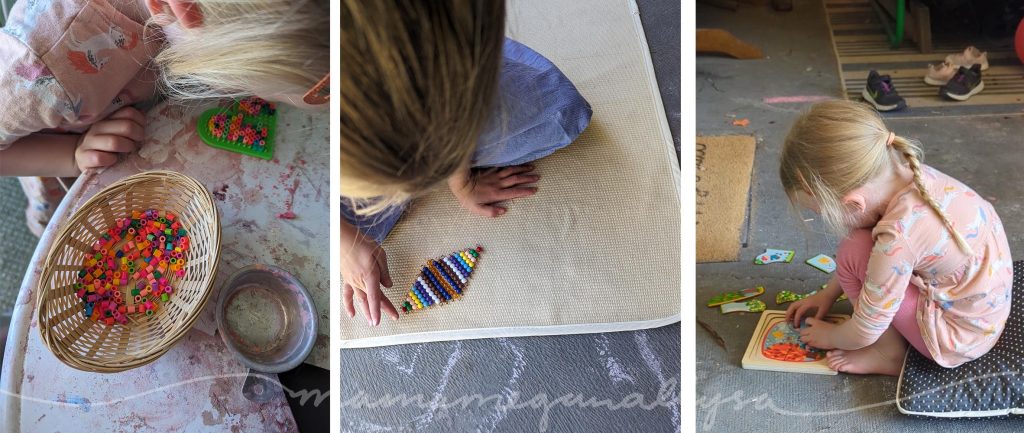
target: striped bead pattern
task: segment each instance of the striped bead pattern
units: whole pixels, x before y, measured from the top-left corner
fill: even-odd
[[[401,306],[402,312],[407,313],[447,302],[461,297],[476,266],[483,248],[478,246],[474,248],[455,252],[443,258],[427,260],[407,294],[406,299]]]

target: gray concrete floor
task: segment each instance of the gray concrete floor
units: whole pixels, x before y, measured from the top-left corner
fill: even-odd
[[[27,201],[17,179],[13,177],[0,177],[0,361],[3,357],[11,315],[24,274],[36,246],[38,239],[28,230],[24,213]]]
[[[341,379],[342,433],[380,432],[633,432],[656,433],[679,432],[680,324],[634,332],[475,340],[341,351]],[[638,0],[638,4],[662,97],[678,151],[680,141],[679,128],[680,3],[667,0]],[[579,398],[605,407],[553,404],[549,411],[531,408],[503,409],[515,395],[518,402]],[[363,403],[367,398],[372,401],[385,396],[422,397],[427,404],[402,406],[394,403],[369,408]],[[641,395],[646,408],[625,406],[614,411],[605,408]],[[482,405],[473,400],[466,406],[457,403],[459,398],[472,398],[473,394],[492,399]]]
[[[0,182],[0,315],[9,315],[13,308],[25,271],[37,244],[38,240],[28,229],[26,224],[25,209],[27,205],[27,200],[16,177],[1,177]]]
[[[696,326],[697,374],[697,431],[900,432],[907,431],[984,432],[1020,431],[1020,420],[920,420],[901,415],[894,405],[896,379],[874,376],[822,376],[742,370],[739,363],[759,316],[754,314],[721,315],[717,310],[703,307],[703,301],[724,290],[763,285],[767,287],[766,302],[772,309],[775,292],[785,289],[801,292],[813,290],[828,280],[826,275],[801,262],[820,253],[833,254],[838,240],[827,236],[816,220],[803,230],[799,217],[791,210],[778,180],[778,153],[791,120],[807,105],[766,105],[762,99],[773,96],[815,95],[840,96],[840,86],[821,1],[797,1],[793,13],[773,12],[770,7],[742,3],[737,13],[699,4],[697,8],[697,27],[720,27],[764,49],[767,59],[746,61],[710,56],[696,57],[697,134],[754,134],[758,139],[751,193],[750,233],[737,263],[698,264],[696,288],[697,319],[709,324],[726,341],[726,350],[717,345],[709,333]],[[903,118],[886,120],[894,131],[923,141],[928,163],[968,184],[993,202],[1005,225],[1015,259],[1024,258],[1024,172],[1024,154],[1018,150],[1024,131],[1024,117]],[[766,248],[796,249],[794,263],[757,266],[751,264],[753,258]],[[731,126],[732,116],[751,119],[748,128]],[[849,303],[843,303],[834,312],[850,313]]]

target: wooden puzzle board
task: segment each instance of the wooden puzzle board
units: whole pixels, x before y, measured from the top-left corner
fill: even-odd
[[[443,188],[414,203],[384,243],[394,287],[384,292],[396,305],[401,303],[425,260],[477,245],[485,247],[476,270],[460,300],[406,314],[398,322],[383,318],[379,327],[369,327],[361,316],[351,319],[342,314],[341,330],[342,348],[365,347],[461,339],[622,331],[662,326],[679,321],[681,297],[679,167],[635,3],[631,0],[574,1],[510,0],[508,34],[552,60],[573,82],[593,107],[592,123],[575,143],[534,163],[541,178],[537,195],[508,203],[508,213],[500,218],[479,218],[462,209],[448,190]]]
[[[810,349],[796,341],[798,334],[794,334],[791,324],[784,323],[786,312],[782,310],[766,310],[762,314],[742,359],[742,365],[744,369],[831,375],[838,373],[829,367],[824,356],[825,352],[814,349]],[[836,323],[840,323],[849,319],[848,315],[829,314],[824,319]],[[807,360],[821,357],[815,361]],[[766,352],[766,342],[769,348]]]

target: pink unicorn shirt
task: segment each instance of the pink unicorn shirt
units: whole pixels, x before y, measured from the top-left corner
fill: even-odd
[[[964,254],[940,219],[911,184],[897,194],[872,232],[875,243],[868,260],[866,275],[859,299],[859,305],[850,322],[861,335],[875,339],[889,327],[908,290],[917,290],[916,318],[925,345],[935,362],[945,367],[952,367],[980,357],[995,345],[1010,313],[1012,290],[1012,262],[1006,234],[992,205],[963,183],[928,166],[923,166],[923,179],[928,190],[973,251],[973,255]]]
[[[157,73],[151,65],[151,59],[163,42],[154,37],[160,32],[145,32],[144,24],[150,13],[141,3],[131,0],[112,3],[105,0],[21,0],[15,4],[9,20],[0,33],[0,106],[6,107],[0,114],[0,151],[19,139],[34,133],[85,132],[91,124],[104,118],[121,107],[147,101],[155,96]]]

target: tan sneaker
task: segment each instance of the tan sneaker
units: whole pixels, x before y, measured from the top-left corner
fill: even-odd
[[[928,66],[928,71],[924,78],[924,83],[935,86],[944,86],[955,75],[959,67],[949,62],[944,62],[940,64]]]
[[[969,46],[961,53],[947,55],[945,62],[960,66],[964,66],[968,68],[975,64],[981,64],[981,70],[984,71],[990,67],[987,58],[987,52],[982,52],[973,46]]]

